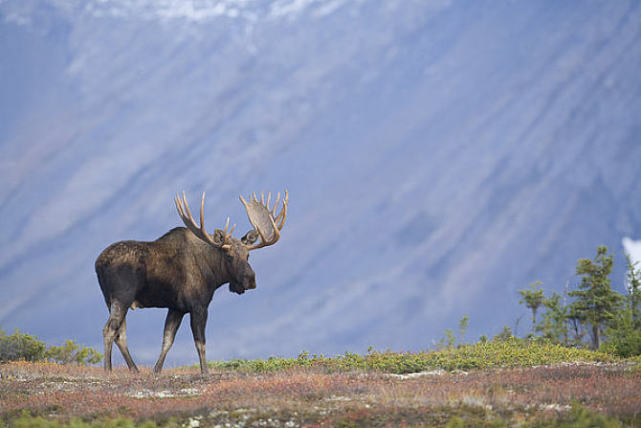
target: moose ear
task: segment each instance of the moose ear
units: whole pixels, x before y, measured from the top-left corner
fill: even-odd
[[[245,245],[250,245],[256,242],[259,236],[256,230],[251,230],[241,238],[241,242]]]
[[[220,245],[224,244],[225,238],[225,234],[223,230],[219,229],[215,229],[213,236],[213,240],[216,244]]]

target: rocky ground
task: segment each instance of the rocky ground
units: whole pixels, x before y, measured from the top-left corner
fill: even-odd
[[[89,423],[123,417],[135,423],[152,422],[158,425],[202,427],[209,426],[264,427],[336,426],[478,426],[572,424],[580,419],[605,421],[614,425],[641,426],[641,373],[637,365],[582,363],[540,367],[447,372],[440,370],[401,375],[360,371],[332,373],[319,368],[295,369],[264,373],[244,373],[236,371],[216,371],[203,378],[196,369],[170,369],[155,377],[146,367],[140,374],[132,374],[120,367],[108,376],[100,368],[22,362],[0,365],[0,422],[12,426],[20,416],[28,415],[64,422],[77,418]]]

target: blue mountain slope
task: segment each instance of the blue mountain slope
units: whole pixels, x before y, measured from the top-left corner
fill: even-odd
[[[94,259],[109,243],[123,239],[153,240],[179,223],[171,197],[183,189],[194,202],[202,190],[207,191],[208,225],[220,225],[228,214],[243,233],[250,226],[236,196],[258,190],[290,190],[290,215],[279,244],[251,255],[259,289],[237,297],[220,288],[211,306],[208,333],[209,358],[290,354],[306,349],[326,353],[375,348],[423,349],[466,314],[471,316],[470,336],[496,333],[523,313],[515,291],[538,279],[557,291],[576,282],[573,273],[577,258],[593,256],[596,246],[604,243],[617,253],[616,285],[623,276],[621,237],[641,235],[640,119],[641,115],[641,9],[636,2],[581,3],[529,2],[317,1],[132,2],[116,1],[0,0],[0,167],[4,181],[0,189],[0,325],[7,330],[19,327],[53,343],[71,337],[98,347],[107,313],[93,270]],[[159,351],[164,311],[146,310],[129,313],[128,334],[134,358],[149,364]],[[183,327],[169,358],[178,363],[196,359],[187,328]]]

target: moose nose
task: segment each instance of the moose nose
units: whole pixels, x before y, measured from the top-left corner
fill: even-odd
[[[248,275],[246,283],[247,284],[246,289],[254,289],[256,288],[256,284],[255,275],[256,274],[252,273]]]

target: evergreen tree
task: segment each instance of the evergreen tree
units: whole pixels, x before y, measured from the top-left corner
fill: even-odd
[[[536,327],[536,331],[540,332],[543,338],[557,344],[568,345],[569,341],[568,316],[569,312],[568,309],[561,300],[561,295],[553,292],[552,297],[544,299],[543,304],[545,310],[542,321]]]
[[[623,357],[629,357],[637,355],[641,355],[641,329],[635,324],[630,306],[626,305],[623,309],[617,312],[614,318],[609,324],[606,330],[607,342],[600,348],[604,351]]]
[[[613,266],[613,259],[606,246],[599,246],[594,261],[589,259],[580,259],[577,264],[576,274],[582,277],[577,290],[569,292],[568,295],[577,299],[571,304],[570,316],[582,323],[587,324],[591,331],[592,349],[598,349],[602,340],[602,333],[606,323],[613,320],[621,302],[621,295],[612,290],[609,277]]]
[[[641,273],[637,267],[637,263],[633,263],[628,256],[627,263],[626,287],[628,293],[625,297],[625,304],[621,310],[617,313],[606,332],[608,340],[604,347],[605,351],[613,353],[622,357],[629,357],[641,354]]]
[[[469,315],[465,315],[459,322],[459,328],[460,344],[463,344],[466,331],[469,325]]]
[[[532,329],[534,330],[536,322],[536,314],[539,308],[544,302],[544,293],[542,288],[539,287],[543,284],[539,281],[535,281],[529,285],[530,289],[518,290],[518,292],[523,296],[519,303],[524,304],[532,311]]]
[[[634,264],[628,254],[626,257],[627,264],[626,287],[628,292],[627,303],[631,313],[632,322],[635,328],[641,328],[641,270],[637,267],[639,263],[634,261]]]
[[[584,313],[574,304],[570,304],[567,308],[568,312],[567,318],[573,334],[571,344],[575,346],[579,346],[583,343],[583,339],[585,335],[585,330],[584,332],[583,326],[585,319]]]

